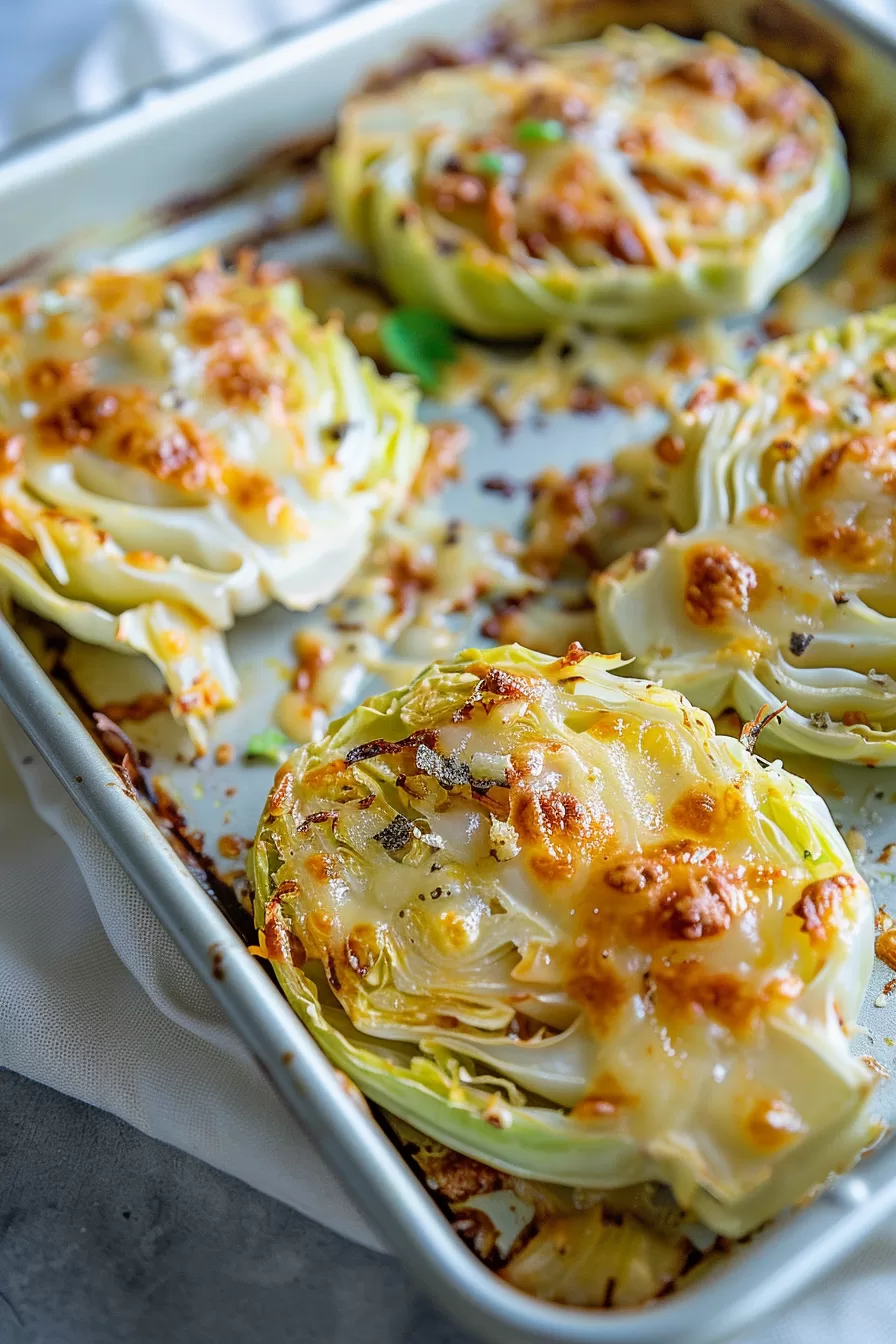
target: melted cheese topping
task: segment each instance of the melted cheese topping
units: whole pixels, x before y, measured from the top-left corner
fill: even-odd
[[[818,96],[799,78],[719,37],[698,45],[617,30],[600,43],[553,54],[553,64],[538,63],[517,72],[489,71],[484,83],[493,109],[491,124],[457,138],[447,156],[440,151],[426,160],[421,185],[421,201],[453,226],[476,233],[493,251],[522,258],[559,252],[579,267],[613,259],[623,264],[663,267],[756,234],[782,213],[807,187],[830,134]],[[423,144],[433,129],[425,122],[415,131]],[[496,154],[504,163],[498,174],[491,168]],[[429,76],[433,86],[451,76]]]
[[[735,743],[714,736],[708,718],[660,688],[608,677],[596,658],[575,647],[558,663],[514,649],[462,655],[444,670],[437,667],[396,697],[383,697],[282,768],[259,836],[273,857],[264,933],[269,950],[292,937],[292,965],[316,966],[357,1029],[376,1037],[442,1042],[571,1111],[573,1121],[630,1135],[659,1155],[686,1148],[701,1180],[727,1198],[741,1163],[760,1181],[770,1153],[796,1148],[824,1119],[824,1087],[811,1069],[780,1067],[778,1034],[829,1030],[832,996],[847,1017],[862,999],[862,976],[833,970],[867,954],[870,896],[818,799],[781,770],[765,770]],[[847,1048],[838,1027],[835,1056]]]
[[[211,638],[239,613],[263,607],[271,598],[301,609],[331,595],[363,557],[373,520],[402,503],[423,453],[425,435],[414,421],[415,394],[403,383],[390,385],[358,359],[335,323],[319,325],[300,303],[297,289],[269,268],[228,274],[210,257],[163,272],[135,274],[101,271],[62,280],[50,291],[25,290],[0,296],[0,579],[17,599],[87,640],[151,652],[175,693],[174,705],[201,743],[199,703],[210,708],[234,701],[235,681],[222,646]],[[164,602],[172,628],[164,638],[165,611],[158,607],[150,635],[146,602]],[[203,651],[212,639],[217,667],[212,670]]]
[[[527,291],[550,275],[556,288],[546,309],[554,326],[575,295],[575,272],[597,268],[665,273],[705,267],[702,302],[692,293],[690,312],[710,311],[718,308],[734,271],[755,262],[772,229],[792,217],[797,231],[784,245],[793,257],[766,257],[764,264],[798,273],[807,244],[796,217],[810,219],[838,177],[839,136],[830,106],[806,81],[767,58],[716,35],[697,43],[650,26],[635,32],[611,27],[598,41],[557,48],[521,67],[500,65],[432,71],[389,92],[355,99],[344,108],[333,163],[334,198],[344,226],[361,239],[384,224],[364,200],[365,182],[407,198],[393,210],[395,232],[426,230],[439,263],[464,258],[453,314],[463,326],[477,268],[496,295],[495,280],[520,268]],[[385,238],[373,237],[374,247],[392,285]],[[727,306],[745,311],[755,305],[744,292]],[[619,317],[615,325],[650,327],[644,313],[635,322]],[[438,295],[448,305],[448,286],[440,282]],[[663,311],[667,295],[656,295]]]
[[[0,305],[4,372],[2,408],[4,429],[28,448],[17,460],[22,473],[29,458],[90,456],[121,467],[123,497],[143,495],[145,501],[182,506],[220,496],[236,519],[269,543],[303,536],[306,526],[298,498],[288,498],[287,478],[297,477],[312,494],[327,494],[336,477],[349,475],[337,447],[351,427],[338,419],[338,391],[333,389],[325,406],[313,407],[314,382],[305,352],[295,346],[297,312],[289,288],[225,273],[211,262],[196,269],[135,275],[99,272],[62,281],[54,291],[8,295]]]
[[[859,747],[896,729],[896,418],[896,314],[889,311],[762,349],[746,382],[721,375],[700,387],[672,429],[683,451],[669,469],[673,515],[692,531],[671,535],[656,549],[622,561],[595,584],[604,640],[637,654],[645,670],[685,690],[714,713],[730,705],[739,685],[755,684],[783,701],[818,732],[843,724]]]

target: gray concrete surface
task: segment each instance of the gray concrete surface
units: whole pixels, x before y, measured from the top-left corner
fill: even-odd
[[[115,1118],[10,1073],[0,1071],[0,1344],[241,1344],[245,1341],[291,1339],[311,1344],[467,1344],[461,1335],[418,1294],[394,1260],[351,1244],[235,1180],[128,1127]]]

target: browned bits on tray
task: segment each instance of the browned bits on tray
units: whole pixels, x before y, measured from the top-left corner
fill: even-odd
[[[422,462],[413,485],[413,495],[422,500],[438,492],[450,481],[461,480],[463,473],[461,460],[469,442],[469,431],[465,425],[455,421],[440,421],[429,424],[429,442]]]

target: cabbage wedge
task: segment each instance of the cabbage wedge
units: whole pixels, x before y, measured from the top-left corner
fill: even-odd
[[[697,43],[650,25],[638,31],[610,27],[599,40],[551,49],[523,65],[504,62],[431,71],[391,90],[355,97],[344,107],[328,168],[332,210],[343,233],[371,253],[381,280],[402,304],[440,314],[470,333],[491,338],[527,338],[569,321],[628,331],[654,331],[687,317],[756,311],[823,252],[846,212],[850,186],[841,137],[830,105],[798,75],[717,35]]]
[[[613,675],[620,662],[572,647],[560,660],[509,645],[432,665],[405,689],[375,697],[333,724],[324,740],[295,752],[279,771],[256,837],[253,863],[260,942],[288,998],[330,1058],[373,1100],[440,1142],[513,1175],[573,1187],[616,1188],[651,1179],[668,1183],[682,1209],[722,1234],[743,1235],[853,1160],[869,1137],[873,1072],[849,1051],[848,1032],[862,999],[874,955],[871,897],[819,796],[779,766],[764,767],[736,740],[716,736],[710,718],[670,690]]]
[[[303,307],[297,286],[261,269],[227,273],[209,256],[159,272],[136,274],[100,271],[63,280],[49,290],[21,290],[0,297],[0,600],[13,600],[86,642],[148,655],[165,675],[173,710],[202,750],[208,716],[234,702],[239,691],[221,634],[237,616],[276,601],[301,610],[333,595],[364,558],[374,520],[401,505],[422,456],[426,434],[416,421],[416,393],[405,379],[384,380],[331,323],[322,325]]]
[[[721,373],[698,389],[664,438],[669,486],[669,507],[679,532],[616,563],[593,581],[602,647],[635,657],[631,671],[676,688],[712,714],[733,706],[745,721],[786,703],[765,731],[764,744],[865,764],[896,764],[896,307],[849,319],[842,327],[818,330],[764,346],[745,380]]]

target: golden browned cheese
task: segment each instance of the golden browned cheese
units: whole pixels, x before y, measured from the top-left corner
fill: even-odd
[[[701,239],[730,225],[733,207],[752,220],[771,221],[808,179],[820,148],[820,127],[813,124],[815,95],[810,88],[775,66],[715,37],[698,55],[658,60],[641,74],[642,97],[628,106],[612,141],[644,201],[652,226],[623,198],[589,148],[585,132],[613,87],[620,58],[596,46],[592,58],[562,63],[559,70],[535,66],[515,82],[495,76],[503,112],[487,130],[471,132],[447,159],[439,159],[423,171],[420,200],[423,207],[482,240],[496,254],[542,258],[558,250],[581,264],[603,255],[625,265],[654,266],[696,255]],[[742,140],[759,146],[734,172],[717,156],[693,153],[715,106],[719,130],[742,124]],[[544,166],[524,158],[545,125],[554,143]],[[419,131],[422,144],[432,132],[428,124]],[[690,154],[681,151],[681,137],[689,137]],[[741,157],[741,146],[730,145],[732,158]]]
[[[643,564],[621,561],[592,580],[603,647],[620,648],[637,660],[632,670],[679,687],[714,715],[734,707],[744,722],[761,721],[764,707],[781,707],[768,723],[767,744],[871,764],[890,762],[896,713],[893,621],[896,608],[896,308],[889,308],[761,348],[748,377],[727,397],[731,379],[722,373],[703,386],[672,422],[685,449],[680,459],[658,447],[674,528],[643,554]]]
[[[883,577],[892,571],[896,555],[894,524],[896,496],[896,434],[892,414],[896,356],[882,330],[864,359],[859,349],[842,353],[835,344],[810,345],[789,362],[772,349],[757,360],[759,375],[781,378],[779,418],[787,433],[775,438],[761,458],[760,483],[771,494],[768,504],[776,505],[784,482],[791,512],[777,511],[769,521],[796,529],[796,543],[803,553],[858,579],[862,572]],[[812,392],[814,385],[825,391]]]
[[[281,983],[331,1057],[380,1103],[424,1132],[458,1136],[459,1147],[520,1175],[589,1188],[620,1180],[669,1180],[721,1227],[739,1231],[813,1184],[814,1170],[791,1175],[791,1156],[821,1133],[853,1124],[871,1089],[870,1072],[850,1057],[846,1033],[861,996],[870,950],[871,902],[844,844],[811,791],[776,765],[764,768],[739,742],[714,735],[709,717],[661,687],[615,675],[621,664],[572,647],[557,660],[516,647],[463,653],[447,665],[434,665],[403,690],[373,698],[286,765],[293,789],[285,807],[281,774],[256,840],[257,916]],[[477,1167],[443,1171],[444,1188],[469,1196],[481,1191]],[[818,1080],[829,1080],[830,1106],[818,1095]]]
[[[588,1121],[597,1118],[615,1117],[629,1108],[637,1104],[638,1098],[626,1091],[611,1072],[605,1071],[596,1078],[588,1095],[574,1106],[570,1113],[572,1117]]]
[[[755,570],[747,561],[720,542],[695,548],[690,557],[685,598],[685,608],[690,619],[697,625],[717,625],[726,623],[734,611],[747,612],[758,582]]]
[[[217,496],[272,535],[302,537],[302,523],[275,477],[303,466],[305,449],[295,416],[303,409],[288,324],[276,303],[264,266],[226,275],[211,257],[192,268],[174,266],[166,272],[128,275],[99,271],[61,281],[49,298],[29,290],[5,302],[4,448],[1,469],[25,477],[24,447],[29,444],[50,458],[86,452],[152,479],[161,487],[198,502]],[[249,418],[264,421],[269,443],[261,446],[259,462],[249,465],[232,457],[231,428]]]
[[[506,780],[477,782],[470,772],[443,767],[442,786],[460,792],[487,815],[511,827],[521,860],[533,880],[573,916],[573,937],[557,963],[569,998],[585,1007],[597,1033],[608,1034],[631,999],[646,994],[656,1018],[676,1030],[696,1013],[738,1032],[751,1030],[769,1006],[799,995],[804,984],[795,966],[759,981],[735,968],[719,970],[703,951],[735,929],[765,891],[793,887],[793,875],[784,868],[725,856],[750,833],[750,817],[738,779],[720,787],[698,782],[666,799],[662,824],[668,838],[636,850],[625,849],[609,811],[595,792],[582,797],[567,788],[546,786],[545,777],[566,767],[566,745],[528,733],[507,755]],[[397,742],[376,739],[305,775],[302,788],[339,796],[362,813],[376,800],[350,781],[356,763],[387,759],[404,793],[422,803],[431,797],[431,760],[445,760],[439,729],[432,729]],[[333,926],[315,903],[301,923],[302,954],[321,958],[330,977],[344,990],[352,977],[366,977],[384,946],[375,920],[365,919]],[[450,717],[476,734],[505,706],[521,712],[551,695],[544,680],[475,662],[469,670],[479,678],[472,695]],[[596,714],[588,735],[614,753],[629,738],[646,761],[675,760],[673,737],[667,727],[640,725],[632,715]],[[791,899],[809,946],[819,948],[838,917],[835,900],[854,880],[840,876],[810,885]],[[430,936],[448,954],[470,947],[471,927],[459,910],[441,907],[428,916]],[[324,893],[341,888],[348,875],[339,851],[317,850],[304,859],[303,874]],[[339,810],[307,811],[298,829],[324,838],[341,815]],[[382,844],[400,854],[413,839],[413,827],[399,818],[382,832]],[[290,805],[284,792],[291,778],[288,765],[282,768],[267,808],[272,817],[283,815]],[[577,665],[588,656],[576,645],[557,664],[573,684]],[[451,890],[433,878],[415,897],[427,905]],[[644,955],[635,973],[628,962],[631,948]],[[301,877],[286,884],[288,893],[304,891]]]
[[[757,1101],[748,1116],[746,1125],[747,1135],[757,1149],[773,1153],[792,1145],[804,1131],[805,1127],[799,1115],[781,1097]]]
[[[470,434],[466,426],[459,422],[441,421],[429,424],[429,440],[423,460],[414,482],[413,493],[416,498],[424,499],[438,492],[447,482],[460,480],[463,474],[461,459],[469,442]]]
[[[851,902],[857,889],[856,879],[846,874],[839,874],[833,877],[818,880],[806,886],[791,912],[800,919],[802,928],[814,945],[823,946],[834,939],[843,919],[851,917]]]
[[[673,804],[669,811],[669,821],[676,828],[687,834],[707,839],[711,837],[721,840],[728,834],[744,808],[743,798],[737,788],[732,786],[716,791],[704,786],[687,789]]]
[[[510,819],[528,856],[528,861],[533,871],[540,879],[550,882],[560,881],[571,876],[579,864],[588,862],[595,849],[607,846],[612,840],[614,827],[605,811],[588,808],[573,795],[561,790],[534,790],[523,784],[511,786]]]

